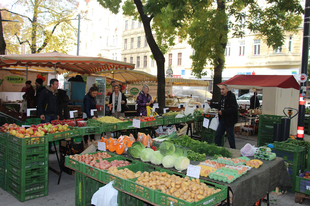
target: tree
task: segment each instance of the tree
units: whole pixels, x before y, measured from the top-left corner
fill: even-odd
[[[150,20],[153,20],[152,28],[156,33],[156,41],[162,53],[166,52],[169,46],[173,46],[175,37],[178,36],[187,41],[191,45],[195,52],[191,57],[193,61],[192,68],[192,73],[199,78],[207,73],[203,71],[207,63],[213,66],[214,72],[213,101],[217,101],[220,97],[220,90],[216,85],[222,81],[222,71],[224,67],[225,59],[224,53],[228,40],[228,35],[239,38],[244,36],[246,30],[255,34],[265,42],[270,47],[277,48],[284,44],[285,37],[284,32],[295,32],[300,25],[302,20],[301,14],[303,10],[298,0],[288,0],[284,1],[272,0],[265,1],[243,0],[232,0],[228,1],[220,0],[213,1],[209,0],[147,0],[143,6],[141,1],[133,0],[127,0],[123,6],[124,14],[138,17],[134,5],[137,7],[142,20],[141,13],[137,3],[141,4],[143,14],[148,16]],[[103,6],[117,10],[120,2],[119,0],[98,0]],[[164,70],[164,67],[158,66],[157,70]]]
[[[19,35],[16,31],[14,34],[20,45],[25,44],[29,46],[31,53],[39,53],[43,51],[45,52],[58,50],[57,51],[66,53],[71,50],[70,47],[73,46],[75,37],[75,36],[71,34],[76,34],[75,29],[72,25],[72,18],[73,14],[72,12],[75,8],[77,4],[76,0],[48,0],[44,1],[40,0],[17,0],[16,4],[25,9],[24,13],[20,12],[16,12],[12,10],[5,9],[1,9],[0,11],[8,12],[15,16],[19,16],[25,20],[24,26]],[[9,28],[4,27],[4,31],[5,30],[9,31]]]

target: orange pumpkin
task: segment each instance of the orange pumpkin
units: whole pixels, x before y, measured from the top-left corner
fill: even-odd
[[[110,142],[108,148],[110,152],[114,152],[116,149],[117,142],[118,141],[114,140]]]
[[[124,142],[122,143],[118,143],[116,146],[116,153],[119,155],[123,154],[125,150],[125,143]]]

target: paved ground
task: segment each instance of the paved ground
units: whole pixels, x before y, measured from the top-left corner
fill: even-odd
[[[73,176],[63,173],[61,180],[59,185],[57,185],[58,177],[54,172],[49,171],[49,191],[47,196],[24,202],[20,202],[7,192],[1,189],[0,190],[0,206],[8,206],[6,205],[15,206],[53,206],[57,205],[66,206],[71,206],[75,205],[75,180]],[[291,193],[286,193],[279,195],[270,194],[270,205],[285,206],[294,206],[301,205],[294,202],[295,195]],[[237,149],[241,149],[246,143],[249,143],[255,146],[257,141],[255,136],[251,136],[247,137],[246,136],[236,135],[236,143]],[[55,155],[50,155],[50,165],[54,168],[58,168],[56,160]],[[310,200],[305,200],[302,205],[310,205]],[[304,140],[310,141],[310,136],[306,135]],[[225,142],[226,147],[228,147],[228,141]],[[265,202],[263,205],[267,205]]]

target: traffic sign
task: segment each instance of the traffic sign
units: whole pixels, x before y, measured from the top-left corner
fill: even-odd
[[[302,73],[300,77],[300,82],[304,83],[305,82],[307,81],[307,75],[303,73]]]

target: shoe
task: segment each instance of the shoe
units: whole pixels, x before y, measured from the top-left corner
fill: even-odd
[[[51,150],[49,150],[49,154],[55,154],[55,151]]]

